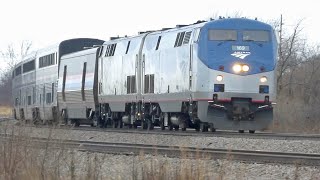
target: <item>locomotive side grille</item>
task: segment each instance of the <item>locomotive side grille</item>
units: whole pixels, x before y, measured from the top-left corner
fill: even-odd
[[[189,31],[188,32],[182,31],[184,32],[179,32],[176,37],[176,39],[174,47],[179,47],[183,45],[184,44],[188,44],[190,40],[191,34],[193,32]]]
[[[183,42],[183,44],[188,44],[191,36],[191,31],[187,32],[186,32]]]
[[[136,92],[136,80],[135,75],[131,76],[127,76],[127,94],[137,93]]]

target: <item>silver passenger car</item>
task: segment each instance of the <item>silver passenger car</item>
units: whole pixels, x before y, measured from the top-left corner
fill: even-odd
[[[15,67],[12,74],[13,76],[12,84],[13,104],[13,113],[15,118],[18,119],[32,119],[33,115],[32,110],[35,107],[36,103],[36,99],[34,95],[36,90],[35,88],[36,84],[36,75],[35,68],[36,52],[32,52],[25,57],[22,62],[18,63]]]
[[[59,116],[57,100],[58,72],[58,64],[60,63],[60,59],[62,55],[82,50],[85,47],[91,47],[94,45],[101,45],[104,41],[96,39],[80,38],[76,39],[72,39],[63,41],[55,45],[41,49],[27,56],[22,62],[15,66],[13,76],[13,94],[14,108],[13,106],[14,115],[17,119],[26,120],[30,120],[35,122],[46,123],[50,121],[56,121]]]
[[[66,121],[70,124],[75,124],[77,127],[81,124],[93,124],[93,118],[95,111],[95,102],[97,102],[97,72],[98,54],[99,48],[93,48],[91,49],[85,50],[65,55],[61,57],[59,68],[60,69],[58,85],[58,103],[59,109],[63,116]]]

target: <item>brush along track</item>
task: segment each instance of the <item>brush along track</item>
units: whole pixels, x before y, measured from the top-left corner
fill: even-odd
[[[199,159],[223,159],[253,162],[269,163],[292,164],[320,166],[320,154],[291,153],[259,151],[241,150],[220,149],[204,148],[181,147],[177,146],[150,145],[146,144],[115,143],[105,142],[63,140],[42,138],[32,138],[33,144],[29,144],[30,146],[44,148],[42,147],[59,148],[65,148],[75,149],[80,151],[84,151],[100,153],[118,154],[127,155],[138,155],[142,153],[144,154],[161,155],[169,157]],[[3,140],[8,140],[13,139],[18,142],[26,139],[22,137],[13,137],[2,133],[0,136]]]

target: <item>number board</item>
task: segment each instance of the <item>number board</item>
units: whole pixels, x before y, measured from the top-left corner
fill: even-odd
[[[245,46],[233,45],[232,48],[233,51],[250,51],[249,46]]]

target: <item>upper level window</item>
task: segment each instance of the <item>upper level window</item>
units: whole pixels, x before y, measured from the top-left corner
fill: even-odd
[[[16,68],[15,71],[15,75],[17,76],[21,74],[21,66],[20,66]]]
[[[33,60],[24,64],[23,65],[23,73],[25,73],[31,71],[35,69],[35,60]]]
[[[268,31],[258,30],[245,30],[247,31],[243,31],[243,41],[257,41],[268,42],[269,40],[269,35]]]
[[[209,30],[208,34],[209,40],[227,41],[236,41],[237,39],[237,31],[235,30],[220,30],[214,29],[216,30],[210,29],[212,30]]]
[[[39,60],[39,68],[42,68],[47,66],[54,65],[55,63],[55,58],[56,60],[55,53],[50,54],[45,56],[40,57]]]

